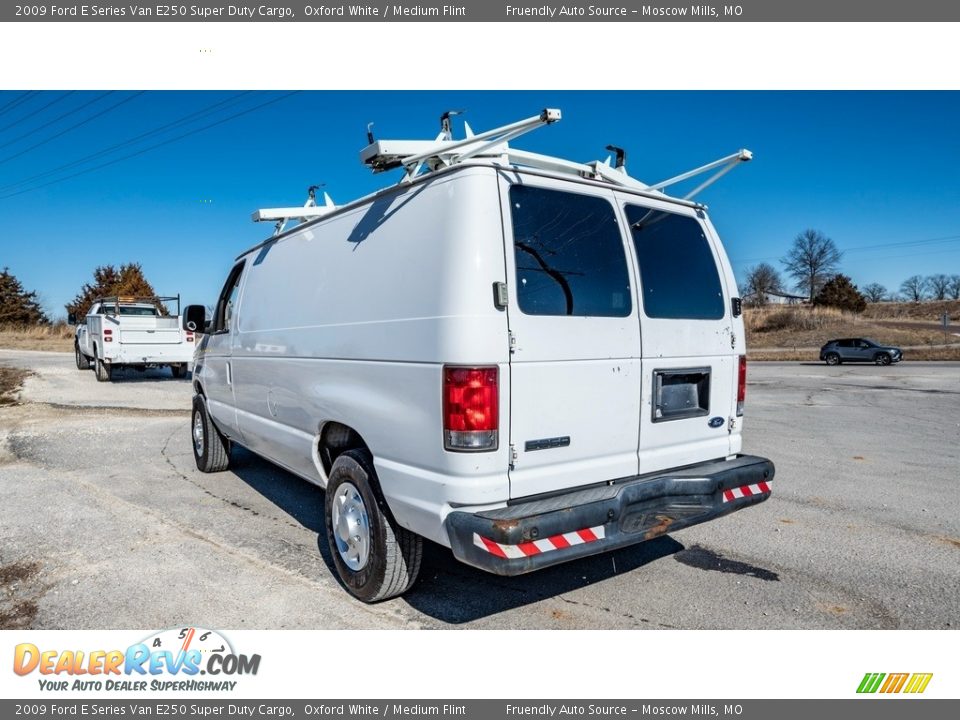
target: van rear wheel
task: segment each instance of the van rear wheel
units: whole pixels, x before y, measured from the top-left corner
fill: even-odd
[[[207,473],[219,472],[227,469],[230,461],[230,443],[220,432],[212,422],[202,396],[194,395],[191,419],[191,431],[193,451],[197,467],[200,471]]]
[[[379,485],[370,453],[362,450],[350,450],[341,454],[333,464],[326,491],[324,518],[328,543],[338,575],[349,592],[362,602],[373,603],[401,595],[413,585],[419,572],[422,556],[422,538],[396,523],[379,491]]]
[[[186,363],[178,363],[170,366],[173,378],[178,379],[184,377],[186,373]]]

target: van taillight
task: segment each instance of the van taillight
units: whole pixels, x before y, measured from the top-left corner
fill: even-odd
[[[498,395],[498,367],[467,368],[461,367],[444,367],[443,372],[443,424],[445,449],[455,451],[483,451],[496,450],[498,446],[498,422],[499,418]]]
[[[739,358],[737,401],[737,407],[736,412],[737,416],[742,416],[744,412],[744,405],[746,388],[747,370],[747,362],[745,354],[738,357]]]
[[[190,332],[187,332],[185,338],[186,342],[194,342],[194,333]]]
[[[111,335],[112,333],[112,329],[108,328],[104,329],[103,330],[103,334],[107,336]]]

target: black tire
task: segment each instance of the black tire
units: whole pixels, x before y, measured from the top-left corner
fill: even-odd
[[[825,355],[825,361],[827,365],[837,365],[841,364],[841,359],[838,353],[831,352]]]
[[[230,441],[218,430],[207,412],[206,405],[202,396],[194,395],[191,419],[191,442],[197,467],[201,472],[210,473],[224,471],[229,467],[230,459]]]
[[[184,377],[186,373],[186,363],[178,363],[170,366],[172,375],[175,379],[179,379]]]
[[[106,363],[101,360],[98,355],[95,355],[94,360],[96,379],[100,382],[107,382],[111,381],[113,368],[112,365]]]
[[[366,603],[373,603],[401,595],[413,585],[420,570],[423,547],[422,538],[397,524],[383,499],[370,453],[362,450],[349,450],[338,456],[331,470],[326,492],[324,517],[328,545],[339,576],[348,591],[356,598]],[[368,552],[365,562],[356,569],[351,568],[343,556],[334,525],[334,501],[345,492],[351,492],[351,486],[359,494],[367,521],[368,537]]]
[[[90,358],[81,352],[77,343],[75,341],[75,358],[77,369],[82,370],[89,370],[91,366]]]
[[[890,355],[884,352],[876,354],[874,358],[875,364],[885,366],[890,365],[892,361]]]

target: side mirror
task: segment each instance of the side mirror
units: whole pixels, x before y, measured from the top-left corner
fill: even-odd
[[[204,305],[188,305],[185,309],[182,315],[182,326],[184,330],[196,333],[207,333],[206,312]]]
[[[72,312],[68,313],[68,324],[71,325],[76,325],[77,323],[77,316],[75,312]]]

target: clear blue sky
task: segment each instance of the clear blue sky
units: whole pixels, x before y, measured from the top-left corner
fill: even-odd
[[[605,157],[607,143],[627,147],[630,174],[648,182],[660,180],[747,146],[756,157],[702,194],[738,272],[762,260],[778,265],[796,234],[809,227],[822,231],[846,251],[841,269],[861,285],[877,281],[894,290],[911,274],[960,273],[960,92],[471,92],[449,91],[375,92],[235,92],[50,92],[0,92],[0,262],[40,295],[48,312],[57,317],[98,264],[140,262],[159,294],[182,293],[185,302],[212,303],[235,256],[271,233],[269,224],[253,225],[248,216],[257,208],[302,204],[307,186],[320,183],[341,204],[396,181],[396,172],[374,176],[357,160],[370,120],[378,137],[425,138],[436,134],[441,111],[460,108],[476,132],[532,115],[545,106],[562,108],[564,121],[518,139],[517,147],[583,161]],[[98,169],[90,169],[189,133],[186,137]],[[209,113],[137,140],[139,136],[203,111]],[[200,132],[191,131],[239,115]],[[100,152],[131,140],[118,150]]]

